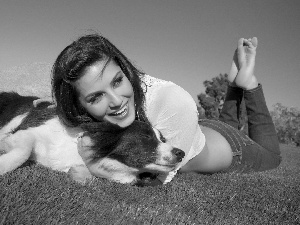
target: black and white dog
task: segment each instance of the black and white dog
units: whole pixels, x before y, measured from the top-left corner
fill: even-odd
[[[152,127],[147,123],[136,121],[127,128],[121,128],[115,125],[104,122],[92,123],[80,127],[72,128],[63,125],[56,114],[56,109],[48,107],[51,103],[43,102],[34,107],[33,102],[38,97],[28,96],[22,96],[13,92],[2,92],[0,95],[0,175],[7,173],[19,167],[28,160],[32,160],[42,165],[52,169],[71,173],[71,175],[76,181],[79,170],[79,180],[82,180],[82,176],[87,178],[91,176],[85,164],[89,165],[89,168],[94,167],[93,174],[97,176],[121,183],[145,186],[159,174],[169,172],[174,169],[184,156],[184,152],[167,144],[160,132]],[[80,154],[85,154],[85,163]],[[82,168],[78,170],[75,168]]]

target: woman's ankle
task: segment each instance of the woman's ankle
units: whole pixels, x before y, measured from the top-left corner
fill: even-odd
[[[244,89],[238,86],[234,83],[232,83],[228,82],[228,87],[227,92],[230,90],[236,92],[237,91],[242,93],[244,90]]]
[[[262,89],[262,86],[259,82],[258,85],[255,87],[251,89],[245,90],[244,91],[245,94],[249,93],[250,94]]]
[[[251,81],[250,80],[249,84],[246,85],[242,88],[246,91],[252,90],[256,88],[257,88],[259,84],[255,76],[253,75],[252,74]]]

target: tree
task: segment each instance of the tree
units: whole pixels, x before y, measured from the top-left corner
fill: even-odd
[[[277,133],[278,138],[281,143],[292,144],[296,144],[298,147],[300,144],[300,110],[294,107],[286,107],[279,103],[278,103],[273,106],[273,110],[270,113],[272,117]]]
[[[204,85],[206,89],[204,93],[206,94],[202,93],[197,96],[199,101],[200,106],[205,110],[205,117],[209,119],[218,118],[224,102],[227,90],[227,85],[228,83],[227,78],[228,74],[220,74],[219,76],[212,78],[212,81],[207,80],[203,82]]]
[[[203,84],[206,88],[205,93],[202,93],[197,96],[199,101],[200,106],[202,107],[205,112],[205,117],[208,119],[218,119],[224,103],[227,91],[228,83],[227,76],[229,76],[225,73],[213,78],[212,79],[211,81],[207,80],[203,82]],[[241,104],[240,113],[241,117],[239,118],[240,122],[238,128],[248,134],[247,116],[246,114],[245,103],[243,100]]]

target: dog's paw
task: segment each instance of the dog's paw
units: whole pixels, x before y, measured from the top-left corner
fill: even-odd
[[[77,166],[71,167],[68,172],[68,176],[75,181],[79,183],[84,184],[89,180],[93,179],[93,177],[89,170],[88,169],[85,165],[79,165]]]

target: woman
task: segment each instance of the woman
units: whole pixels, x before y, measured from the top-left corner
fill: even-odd
[[[65,48],[58,57],[53,67],[52,88],[57,107],[59,118],[68,126],[78,126],[83,123],[95,121],[108,121],[123,127],[128,127],[135,119],[149,122],[160,131],[170,144],[184,151],[186,156],[180,164],[177,169],[164,176],[159,176],[159,180],[163,183],[169,182],[178,171],[187,172],[212,173],[222,171],[260,171],[274,168],[278,166],[281,160],[279,146],[274,126],[265,103],[262,87],[257,81],[254,73],[257,39],[240,39],[234,57],[230,73],[228,77],[229,85],[226,99],[220,117],[220,121],[204,120],[198,121],[197,107],[193,99],[185,90],[173,83],[161,80],[148,76],[131,64],[129,60],[112,44],[105,38],[96,34],[81,37]],[[248,116],[249,130],[249,137],[238,131],[240,103],[244,97]],[[86,161],[87,166],[92,174],[97,176],[97,170]],[[84,148],[79,152],[84,160],[85,156]],[[84,147],[86,143],[79,143]]]

